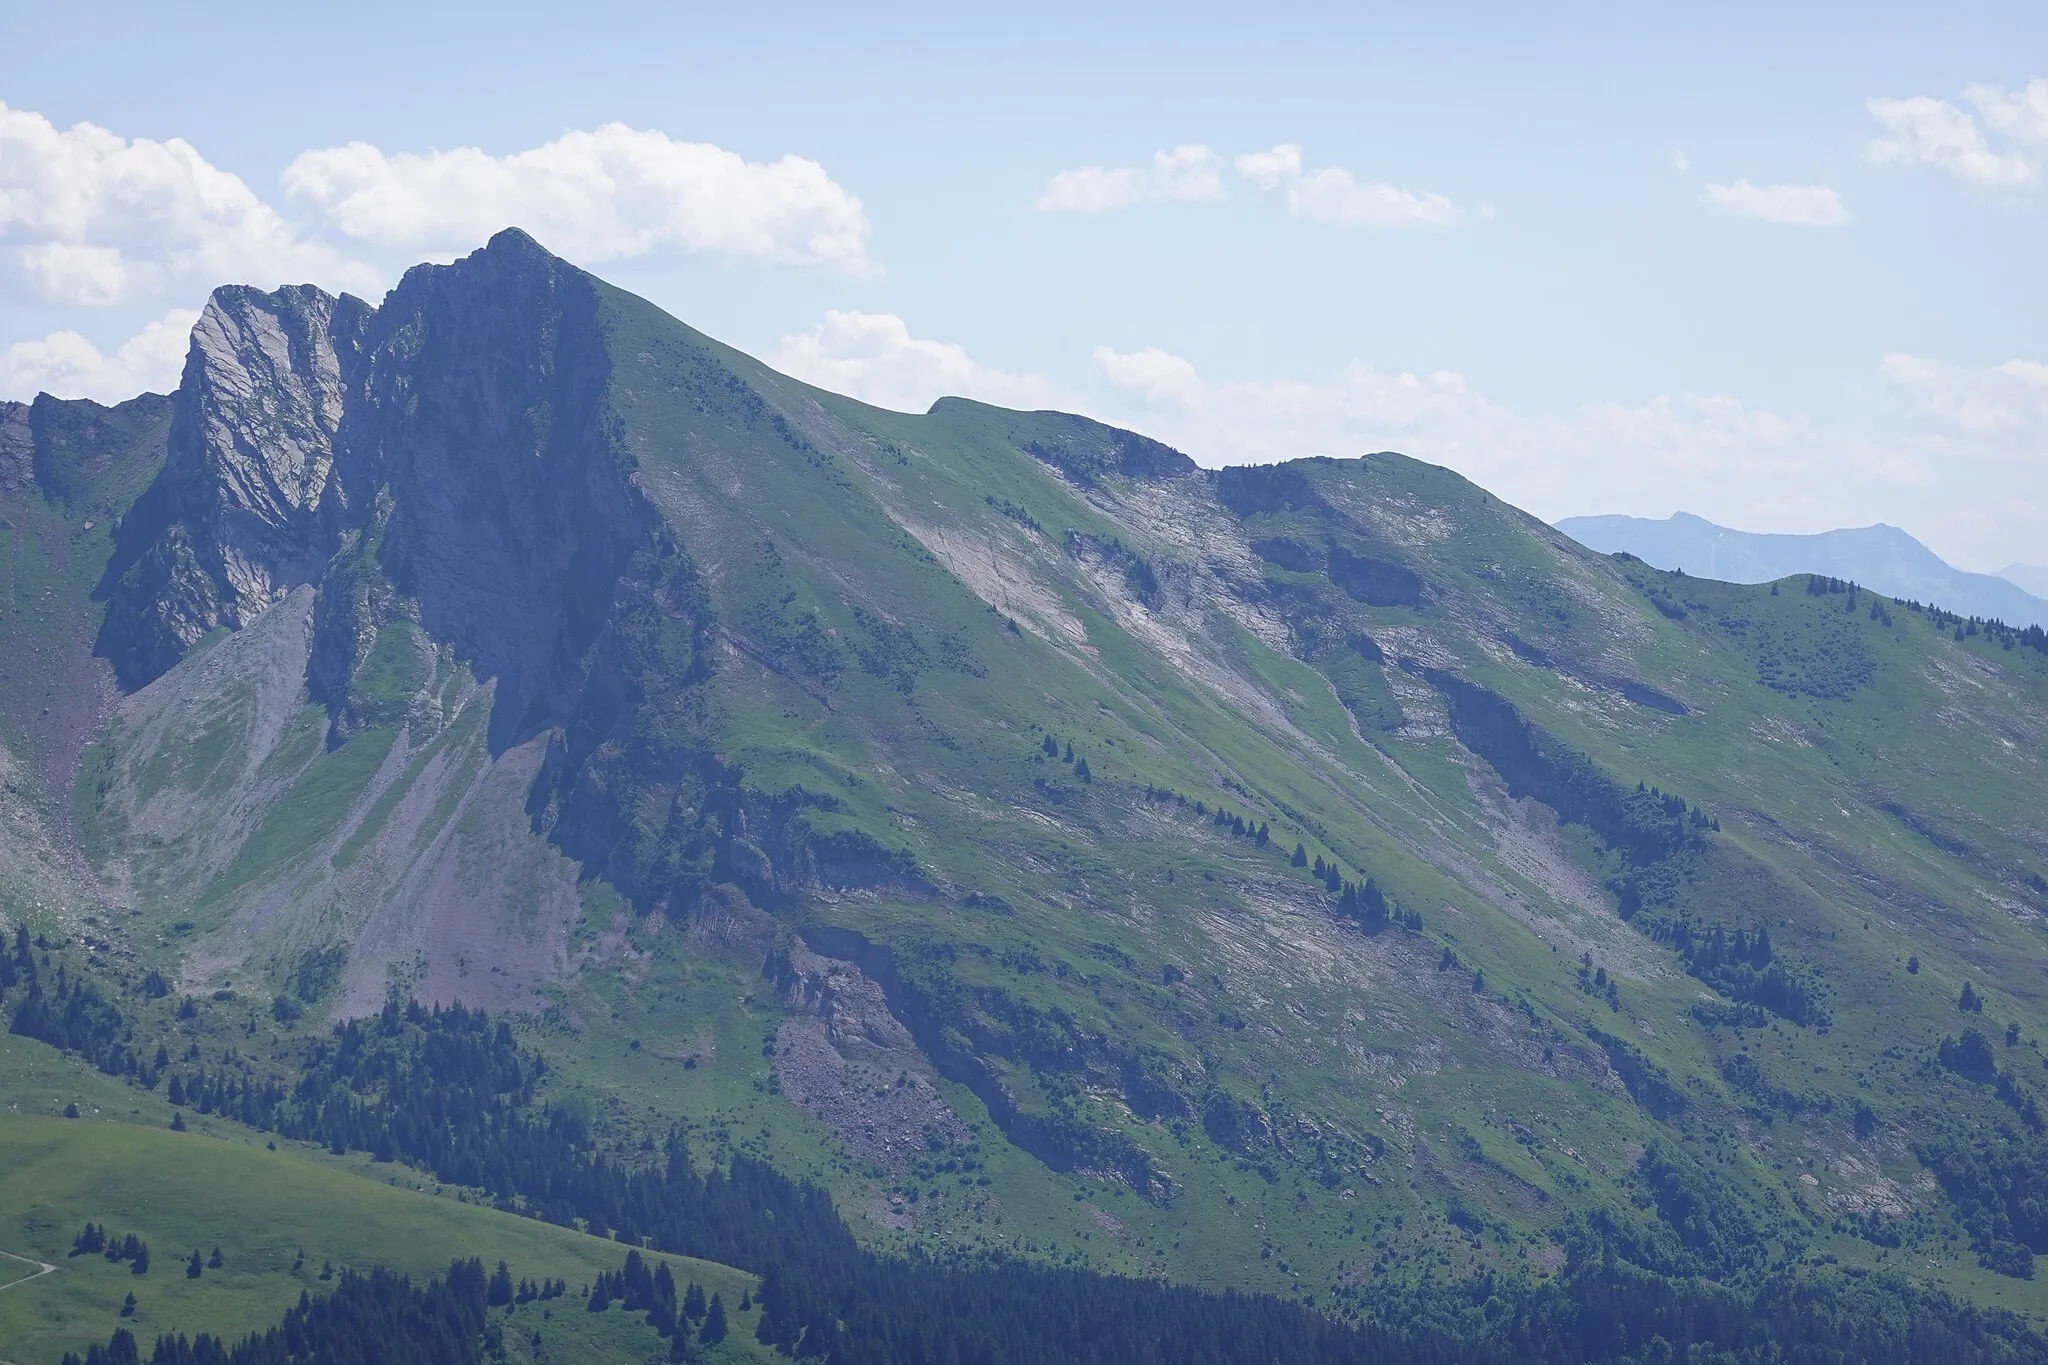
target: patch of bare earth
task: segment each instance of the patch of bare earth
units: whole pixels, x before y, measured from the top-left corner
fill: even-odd
[[[908,1032],[889,1010],[881,988],[852,964],[813,954],[799,942],[792,948],[790,962],[796,976],[788,994],[804,1012],[784,1020],[776,1039],[776,1077],[785,1097],[830,1129],[846,1147],[867,1161],[899,1167],[936,1140],[943,1143],[967,1140],[972,1135],[937,1090],[928,1064]]]
[[[1559,839],[1554,814],[1532,799],[1512,800],[1497,780],[1468,767],[1468,785],[1487,815],[1501,864],[1535,888],[1556,913],[1550,913],[1510,887],[1502,886],[1495,904],[1573,957],[1590,952],[1600,964],[1635,980],[1660,980],[1669,974],[1655,949],[1616,918],[1599,883],[1572,859]]]
[[[1895,1182],[1884,1176],[1874,1165],[1852,1154],[1843,1153],[1835,1155],[1832,1165],[1840,1184],[1828,1194],[1827,1203],[1833,1209],[1855,1215],[1877,1215],[1890,1218],[1905,1217],[1911,1210],[1911,1201]]]

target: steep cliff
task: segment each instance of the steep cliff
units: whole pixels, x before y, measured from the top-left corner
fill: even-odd
[[[344,389],[358,355],[357,332],[371,313],[366,304],[303,286],[265,294],[240,286],[215,291],[196,326],[172,416],[167,463],[157,481],[123,521],[107,592],[108,610],[99,648],[127,688],[140,686],[167,670],[201,637],[213,628],[237,628],[320,571],[333,550],[338,518],[334,491],[335,439],[344,408]]]

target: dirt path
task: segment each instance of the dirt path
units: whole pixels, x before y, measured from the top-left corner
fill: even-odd
[[[60,1267],[53,1264],[44,1263],[29,1257],[3,1251],[0,1251],[0,1257],[22,1262],[36,1266],[36,1272],[19,1280],[0,1286],[0,1293],[10,1290],[56,1272]],[[10,1365],[5,1359],[0,1359],[0,1365]]]
[[[38,1267],[36,1273],[4,1285],[0,1285],[0,1292],[5,1292],[57,1271],[60,1267],[53,1264],[44,1263],[29,1257],[3,1251],[0,1251],[0,1257],[23,1262]]]

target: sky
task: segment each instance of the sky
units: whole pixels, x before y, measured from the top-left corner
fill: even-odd
[[[1169,440],[1207,465],[1394,449],[1449,466],[1540,516],[1690,511],[1745,530],[1802,532],[1888,521],[1966,569],[2048,560],[2048,6],[2007,5],[1079,5],[683,5],[78,3],[0,13],[0,398],[121,396],[174,386],[192,319],[216,284],[310,282],[376,300],[412,262],[453,259],[506,225],[791,374],[874,403],[920,411],[942,393],[1085,412]]]

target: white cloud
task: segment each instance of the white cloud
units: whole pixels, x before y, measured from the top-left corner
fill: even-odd
[[[883,407],[910,412],[924,412],[941,396],[960,396],[1012,407],[1075,406],[1075,401],[1040,376],[1005,371],[977,363],[957,344],[914,338],[903,319],[893,314],[830,310],[819,325],[807,331],[784,336],[769,362],[776,368],[806,382]]]
[[[1304,171],[1300,146],[1282,143],[1269,151],[1239,155],[1235,164],[1241,176],[1263,191],[1281,191],[1291,215],[1346,226],[1388,227],[1442,225],[1462,217],[1455,203],[1441,194],[1414,191],[1389,184],[1360,181],[1347,170],[1333,167]]]
[[[1326,168],[1310,173],[1286,189],[1290,211],[1300,216],[1331,223],[1379,227],[1441,224],[1455,220],[1459,213],[1451,200],[1437,193],[1417,192],[1382,183],[1363,183],[1341,168]]]
[[[1147,198],[1145,173],[1135,168],[1107,168],[1091,166],[1060,172],[1053,176],[1034,206],[1041,212],[1097,213],[1130,206]]]
[[[1299,177],[1302,170],[1301,148],[1295,144],[1279,144],[1269,151],[1244,154],[1236,158],[1235,165],[1240,175],[1262,190],[1273,190]]]
[[[1923,95],[1909,98],[1873,98],[1866,103],[1869,111],[1884,127],[1886,134],[1867,143],[1866,158],[1875,165],[1900,165],[1936,169],[1968,184],[1989,188],[2030,187],[2041,178],[2038,164],[2021,150],[1995,150],[1974,116],[1953,104]],[[1971,99],[1987,112],[1987,121],[2007,135],[2030,133],[2037,87],[2040,100],[2048,101],[2048,85],[2038,81],[2016,96],[1992,87],[1972,87]]]
[[[235,175],[215,167],[184,140],[127,139],[87,122],[60,130],[41,115],[0,104],[0,285],[51,303],[94,306],[200,288],[231,280],[269,285],[309,279],[356,288],[375,282],[374,272],[299,232]]]
[[[1882,358],[1882,376],[1916,416],[1931,420],[1939,428],[1976,437],[2014,437],[2032,441],[2034,451],[2048,456],[2048,364],[2018,358],[1981,370],[1897,352]]]
[[[812,160],[794,156],[757,164],[721,148],[612,124],[500,158],[469,148],[424,154],[389,154],[364,143],[302,152],[282,175],[289,216],[182,139],[127,138],[87,122],[61,130],[41,115],[0,104],[0,292],[59,305],[93,307],[198,292],[229,281],[264,286],[303,282],[375,295],[401,267],[424,254],[446,257],[471,249],[508,223],[523,226],[568,256],[595,263],[666,253],[714,252],[779,263],[834,265],[867,273],[869,226],[859,201]]]
[[[1701,198],[1701,202],[1741,217],[1782,224],[1818,227],[1835,226],[1848,221],[1849,215],[1836,190],[1823,186],[1781,185],[1758,186],[1743,178],[1731,185],[1707,184]]]
[[[1987,127],[2005,136],[2026,142],[2048,144],[2048,78],[2034,78],[2023,90],[2011,91],[2002,87],[1980,84],[1972,85],[1965,90],[1965,95],[1979,110]]]
[[[1203,396],[1202,382],[1191,362],[1156,347],[1125,353],[1100,345],[1093,351],[1093,358],[1110,382],[1118,387],[1137,391],[1153,402],[1175,403],[1185,407],[1199,406]]]
[[[1689,171],[1692,165],[1691,159],[1682,148],[1673,148],[1671,160],[1673,169],[1681,173]]]
[[[867,246],[870,227],[859,199],[835,182],[818,162],[789,154],[773,162],[749,162],[727,149],[612,123],[591,131],[573,131],[539,147],[499,157],[471,147],[423,154],[386,152],[363,142],[300,153],[281,177],[288,196],[348,239],[418,253],[446,254],[470,249],[504,226],[518,225],[567,257],[594,263],[668,253],[716,252],[775,263],[841,266],[861,273],[873,269]]]
[[[1156,152],[1149,168],[1108,168],[1092,166],[1059,172],[1052,177],[1034,205],[1039,211],[1095,213],[1126,207],[1149,200],[1216,201],[1225,197],[1220,172],[1221,157],[1204,145],[1189,144]]]
[[[107,355],[77,331],[62,330],[38,339],[14,343],[0,354],[0,397],[26,401],[42,391],[61,398],[87,398],[111,404],[145,392],[168,392],[176,387],[189,343],[189,335],[200,314],[196,310],[175,308]]]

